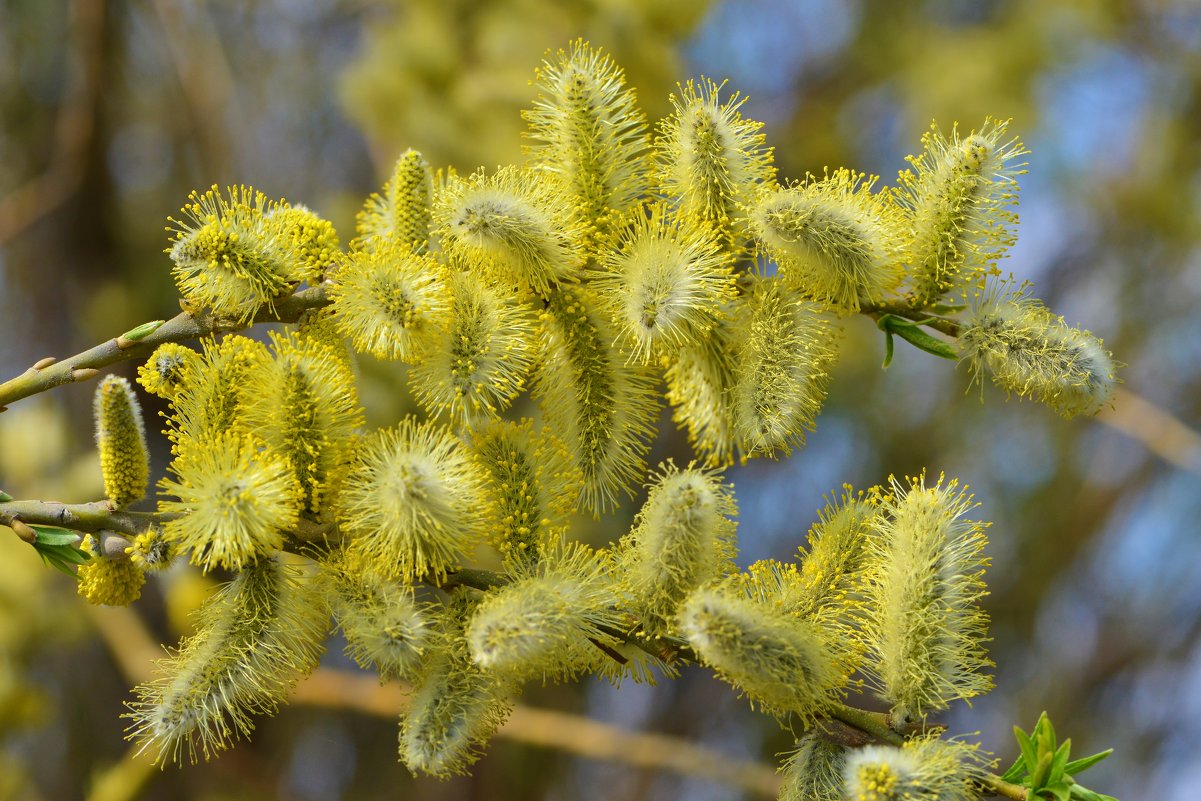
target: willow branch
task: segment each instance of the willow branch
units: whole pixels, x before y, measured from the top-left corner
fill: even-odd
[[[54,526],[82,532],[114,531],[135,535],[144,532],[152,525],[170,519],[175,516],[156,513],[123,511],[114,509],[110,501],[105,500],[79,504],[69,504],[31,500],[13,500],[0,503],[0,525],[10,525],[14,520],[27,524]]]
[[[958,321],[938,315],[932,314],[922,309],[898,302],[883,301],[879,303],[861,305],[860,312],[868,316],[874,320],[878,320],[885,315],[892,315],[916,322],[951,337],[958,337],[961,330],[961,325]]]
[[[324,285],[300,290],[262,308],[248,324],[216,316],[207,311],[186,311],[163,323],[146,336],[135,340],[122,335],[63,360],[42,359],[24,373],[0,385],[0,411],[13,402],[64,384],[88,380],[97,375],[99,369],[126,360],[147,358],[159,345],[194,340],[210,334],[240,331],[256,323],[296,322],[305,311],[329,305]]]

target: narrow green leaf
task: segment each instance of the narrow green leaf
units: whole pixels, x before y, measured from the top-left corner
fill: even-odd
[[[1013,783],[1017,781],[1028,772],[1026,768],[1024,756],[1019,756],[1013,764],[1001,777],[1004,781]]]
[[[34,525],[30,527],[36,531],[36,542],[49,545],[75,544],[81,540],[81,536],[76,532],[61,528],[48,526]]]
[[[121,338],[130,341],[139,341],[154,332],[166,321],[158,320],[156,321],[148,322],[140,325],[121,335]]]
[[[894,354],[894,342],[891,332],[886,331],[885,350],[885,355],[882,367],[883,369],[887,369],[891,364]]]
[[[68,565],[53,555],[49,555],[45,553],[39,552],[44,564],[62,572],[78,581],[78,577],[75,571],[71,569]]]
[[[7,502],[13,500],[12,496],[0,489],[0,502]]]
[[[1060,780],[1063,777],[1070,753],[1071,738],[1067,738],[1059,747],[1054,754],[1048,783],[1053,784]]]
[[[957,352],[949,343],[925,333],[918,325],[910,321],[904,321],[895,317],[887,316],[881,318],[880,323],[885,326],[886,330],[902,338],[919,349],[936,356],[956,361],[960,356]]]
[[[1014,726],[1014,733],[1019,745],[1028,772],[1032,772],[1038,761],[1032,740],[1020,727]]]
[[[1047,783],[1050,772],[1053,759],[1053,754],[1049,753],[1043,753],[1039,759],[1036,767],[1031,776],[1030,786],[1036,790],[1043,788]]]
[[[1114,752],[1112,748],[1093,755],[1069,762],[1064,766],[1065,773],[1074,776],[1079,774],[1096,764],[1102,761]]]

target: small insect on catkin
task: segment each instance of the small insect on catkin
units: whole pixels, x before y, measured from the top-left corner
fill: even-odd
[[[557,180],[570,207],[573,223],[581,228],[588,253],[611,239],[620,219],[646,191],[645,153],[649,140],[645,117],[638,107],[633,90],[626,86],[623,71],[601,50],[594,49],[581,39],[572,42],[568,51],[561,50],[546,59],[534,79],[540,94],[532,109],[521,112],[529,127],[528,138],[534,143],[527,148],[534,171]]]
[[[163,523],[164,537],[178,548],[191,551],[191,562],[207,571],[219,567],[236,570],[252,564],[283,547],[283,533],[294,527],[298,518],[300,490],[290,465],[283,457],[263,450],[260,441],[250,436],[234,433],[216,437],[206,442],[191,442],[176,458],[170,468],[177,478],[161,481],[162,491],[179,499],[159,501],[159,512],[179,515]]]
[[[753,600],[735,586],[701,588],[691,594],[681,606],[676,625],[703,662],[770,714],[783,718],[793,713],[805,722],[819,715],[837,698],[845,676],[818,629],[783,610]]]
[[[788,758],[782,768],[782,778],[779,801],[844,801],[844,768],[850,749],[843,745],[830,742],[816,732],[808,732],[797,744],[797,748]]]
[[[420,152],[410,149],[402,153],[395,164],[391,175],[380,193],[374,193],[368,197],[356,218],[357,239],[351,244],[352,250],[375,250],[377,242],[392,243],[410,248],[415,252],[425,252],[428,247],[431,222],[432,179],[429,164]]]
[[[366,437],[346,480],[339,511],[343,530],[352,537],[351,551],[382,575],[411,583],[428,575],[438,579],[463,558],[467,549],[483,539],[483,527],[490,516],[483,472],[464,444],[446,428],[432,423],[419,424],[408,416],[395,427],[378,431]]]
[[[1025,163],[1013,163],[1028,152],[1017,137],[1006,139],[1008,122],[986,119],[982,128],[961,139],[956,125],[948,139],[934,122],[922,138],[923,154],[906,158],[914,169],[900,172],[895,197],[908,218],[910,234],[903,256],[908,265],[912,300],[916,307],[929,306],[948,293],[974,289],[1014,242],[1017,215],[1012,209],[1018,198],[1017,177],[1025,173]]]
[[[149,479],[149,459],[140,405],[129,382],[124,377],[109,375],[98,384],[94,399],[96,435],[106,496],[118,507],[124,507],[145,497]]]
[[[1117,383],[1115,363],[1101,341],[1089,332],[1070,326],[1036,299],[998,285],[991,288],[971,307],[958,341],[962,358],[969,363],[976,381],[980,381],[985,371],[992,374],[994,382],[1008,392],[1043,402],[1066,418],[1094,414],[1110,403]]]
[[[190,303],[243,323],[248,322],[261,307],[269,304],[303,278],[295,269],[299,263],[295,246],[290,238],[281,236],[269,217],[285,205],[247,186],[230,186],[225,196],[214,186],[202,194],[193,191],[183,209],[186,221],[171,219],[174,244],[168,251],[174,264],[173,272],[182,295]]]
[[[981,554],[986,542],[983,524],[963,517],[975,504],[955,480],[926,487],[924,476],[910,480],[907,488],[896,481],[875,522],[878,536],[869,539],[865,619],[862,629],[868,654],[867,672],[880,697],[892,704],[897,720],[919,720],[931,712],[944,709],[954,700],[972,698],[990,690],[993,681],[983,671],[993,664],[986,655],[988,616],[978,604],[987,591],[982,577],[988,560]]]
[[[862,302],[878,302],[897,286],[902,276],[899,254],[902,226],[887,198],[872,191],[876,178],[841,168],[818,179],[810,175],[801,185],[762,193],[751,211],[752,229],[765,251],[778,265],[788,285],[801,293],[845,312],[857,312]]]
[[[442,246],[455,262],[465,264],[488,282],[506,287],[516,286],[545,298],[554,286],[578,278],[582,262],[579,246],[580,231],[564,213],[554,185],[531,173],[505,166],[489,177],[481,171],[466,179],[452,178],[438,196],[435,206],[436,227]]]
[[[612,319],[619,336],[619,345],[630,352],[632,360],[644,364],[669,357],[685,345],[700,342],[715,323],[722,304],[735,294],[736,288],[727,257],[709,236],[698,231],[681,229],[670,220],[663,206],[655,205],[648,216],[640,216],[621,238],[620,246],[605,253],[595,284],[611,311]]]
[[[176,343],[164,343],[155,350],[147,362],[138,368],[138,381],[147,392],[172,401],[181,387],[188,369],[188,365],[200,358],[196,351]]]
[[[735,383],[731,393],[738,447],[748,456],[773,455],[779,450],[790,454],[792,446],[803,447],[806,431],[811,429],[824,400],[829,377],[827,372],[834,357],[835,329],[814,305],[797,300],[777,278],[766,278],[756,282],[748,311],[750,319],[744,328],[735,356]]]
[[[973,783],[982,775],[981,762],[975,747],[952,740],[941,740],[935,737],[918,737],[907,741],[902,748],[889,745],[871,745],[855,750],[846,756],[843,771],[844,798],[854,801],[972,801],[980,796]]]
[[[622,541],[622,562],[619,574],[645,631],[653,635],[670,634],[679,603],[693,590],[702,585],[721,578],[733,568],[736,505],[731,486],[722,483],[720,471],[689,468],[681,470],[669,463],[651,485],[647,500],[635,521],[634,528]]]
[[[677,209],[680,217],[711,231],[724,244],[740,249],[746,233],[741,210],[751,202],[761,185],[772,180],[775,172],[760,122],[743,118],[739,110],[748,99],[735,92],[722,103],[720,96],[723,86],[703,77],[699,83],[688,81],[671,96],[674,113],[660,122],[654,146],[655,175],[658,188]]]
[[[388,240],[373,240],[372,249],[353,252],[342,262],[335,281],[329,288],[334,322],[340,332],[352,341],[355,351],[369,353],[380,358],[412,363],[418,360],[423,350],[439,338],[450,304],[444,267],[430,256],[413,252],[408,245]]]

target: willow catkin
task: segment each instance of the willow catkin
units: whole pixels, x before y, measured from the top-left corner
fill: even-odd
[[[96,436],[106,497],[119,507],[127,506],[145,497],[149,479],[149,456],[146,443],[141,407],[128,380],[120,376],[108,375],[98,384],[94,398],[94,409]]]
[[[843,768],[844,797],[853,801],[972,801],[980,796],[975,783],[982,776],[982,765],[976,747],[957,741],[924,736],[908,740],[902,747],[887,745],[870,745],[853,751],[846,756]]]
[[[844,765],[851,751],[847,746],[829,741],[816,732],[809,732],[798,741],[796,750],[789,755],[781,769],[782,778],[779,801],[844,801]]]
[[[317,586],[297,569],[273,559],[263,559],[241,571],[200,609],[198,631],[158,665],[159,677],[135,688],[136,700],[131,703],[129,736],[158,763],[206,760],[251,734],[254,714],[271,714],[282,704],[298,677],[316,667],[328,621],[328,611]]]
[[[358,237],[352,244],[352,250],[373,250],[382,243],[407,247],[418,253],[427,251],[430,236],[432,193],[433,186],[430,166],[420,152],[410,148],[399,156],[381,193],[372,193],[356,216],[356,230]]]

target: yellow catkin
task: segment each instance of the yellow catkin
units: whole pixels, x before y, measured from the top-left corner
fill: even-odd
[[[788,756],[781,770],[782,777],[779,801],[843,801],[844,767],[850,749],[846,746],[828,741],[816,732],[809,732],[800,739],[794,752]]]
[[[735,384],[735,367],[741,324],[747,305],[744,299],[739,298],[725,305],[714,325],[701,340],[683,346],[669,362],[666,371],[667,391],[666,396],[673,409],[673,420],[687,431],[689,440],[700,456],[711,466],[727,466],[733,462],[736,445],[734,411],[732,390]]]
[[[356,218],[357,239],[351,244],[352,250],[375,250],[378,241],[410,248],[417,253],[427,251],[431,224],[432,177],[429,164],[420,152],[410,149],[400,155],[382,192],[370,194]]]
[[[149,479],[149,460],[140,405],[129,382],[121,376],[109,375],[98,384],[94,400],[96,435],[106,496],[119,507],[124,507],[145,497]]]
[[[342,256],[338,234],[332,223],[322,218],[310,209],[302,205],[280,207],[269,214],[269,222],[275,231],[275,236],[288,243],[293,252],[294,263],[292,268],[294,277],[314,285],[320,283],[328,272],[338,263]]]
[[[178,343],[164,343],[158,347],[147,361],[138,368],[138,381],[147,392],[172,401],[180,388],[188,369],[188,364],[200,357],[195,351]]]
[[[921,736],[909,740],[901,747],[886,745],[871,745],[850,751],[845,758],[842,777],[843,797],[849,801],[972,801],[980,797],[975,782],[983,776],[982,761],[976,747],[958,741],[939,739],[935,736]]]
[[[79,580],[77,587],[78,594],[90,604],[103,605],[126,606],[139,598],[141,589],[145,582],[145,575],[140,567],[130,559],[103,557],[93,537],[88,535],[81,544],[81,550],[93,557],[86,563],[79,566],[77,575]]]

